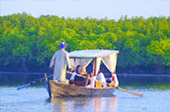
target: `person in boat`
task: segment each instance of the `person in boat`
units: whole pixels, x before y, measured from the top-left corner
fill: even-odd
[[[90,79],[89,81],[88,78],[89,75],[86,71],[86,67],[83,65],[78,65],[76,68],[76,73],[73,73],[70,80],[70,84],[75,84],[77,86],[85,86],[90,83]],[[81,76],[76,75],[74,74],[78,74]]]
[[[106,80],[104,75],[101,71],[100,68],[97,74],[97,76],[92,76],[92,79],[90,85],[87,86],[89,87],[107,87],[107,85]]]
[[[80,72],[81,65],[77,65],[76,69],[75,70],[72,74],[69,82],[70,84],[74,84],[74,81],[76,74],[80,74],[81,70]]]
[[[107,85],[106,80],[104,75],[101,71],[100,69],[99,69],[96,79],[97,80],[101,82],[102,83],[102,87],[107,87]]]
[[[69,70],[72,71],[73,71],[73,68],[72,68],[70,63],[69,56],[68,52],[65,50],[66,46],[67,45],[63,42],[60,43],[60,47],[61,49],[57,51],[56,51],[52,58],[50,62],[49,68],[50,70],[53,66],[54,68],[53,76],[53,80],[55,80],[61,82],[66,81],[66,69],[68,65]]]
[[[118,87],[119,85],[119,83],[116,73],[113,73],[111,78],[110,78],[105,81],[109,83],[108,86],[110,87],[115,86],[113,87]]]

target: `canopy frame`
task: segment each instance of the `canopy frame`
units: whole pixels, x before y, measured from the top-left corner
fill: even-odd
[[[108,68],[108,69],[111,73],[115,73],[116,71],[116,69],[117,59],[119,51],[115,50],[79,50],[71,52],[69,54],[70,59],[73,59],[74,60],[73,64],[74,63],[76,59],[92,59],[90,62],[88,61],[89,64],[93,59],[94,60],[93,63],[93,75],[96,76],[100,67],[100,64],[102,60],[104,63],[104,58],[107,59],[108,57],[108,62],[103,64]],[[107,65],[106,64],[108,63],[112,63]],[[116,61],[116,62],[113,63],[113,61]],[[111,60],[112,59],[114,60]]]

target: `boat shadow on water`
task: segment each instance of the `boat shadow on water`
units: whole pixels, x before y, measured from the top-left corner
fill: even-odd
[[[77,111],[81,110],[86,111],[109,111],[116,112],[117,110],[117,97],[115,96],[111,97],[63,97],[53,98],[49,98],[45,101],[48,103],[50,103],[51,107],[52,110],[57,112],[58,111],[62,112],[69,111]]]

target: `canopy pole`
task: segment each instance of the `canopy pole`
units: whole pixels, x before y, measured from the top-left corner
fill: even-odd
[[[74,70],[75,70],[77,65],[76,64],[76,58],[74,58]],[[76,65],[76,66],[75,67],[75,65]]]
[[[116,74],[117,63],[118,57],[118,53],[116,53],[116,62],[115,71],[114,69],[113,74]]]
[[[116,74],[117,63],[118,59],[118,55],[119,53],[120,52],[116,53],[116,63],[115,72]]]
[[[97,62],[97,58],[94,58],[94,64],[93,68],[94,72],[93,71],[93,76],[96,76],[96,70]]]

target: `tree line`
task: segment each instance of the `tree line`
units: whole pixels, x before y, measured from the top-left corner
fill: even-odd
[[[127,18],[127,16],[122,17],[118,20],[104,18],[104,19],[89,18],[89,17],[83,19],[81,18],[67,18],[47,15],[36,18],[26,13],[19,13],[6,16],[0,16],[0,71],[28,71],[32,72],[43,71],[47,71],[50,60],[55,51],[59,49],[59,44],[63,41],[67,43],[67,48],[65,49],[69,52],[74,50],[87,49],[110,49],[119,50],[117,70],[118,73],[170,73],[170,17],[150,17],[146,19],[142,17],[137,17]]]

